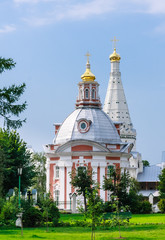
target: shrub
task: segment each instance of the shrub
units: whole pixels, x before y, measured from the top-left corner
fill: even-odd
[[[141,208],[140,213],[146,214],[149,213],[151,213],[152,209],[152,206],[150,202],[145,200],[142,202],[141,201],[141,206],[140,210]]]
[[[18,210],[15,205],[12,201],[6,201],[3,206],[1,210],[0,218],[2,223],[4,223],[4,225],[13,225],[15,222],[17,217],[16,216],[16,215],[18,211]]]
[[[23,214],[23,225],[27,227],[37,227],[41,225],[42,219],[42,215],[41,211],[37,208],[32,206],[28,206],[30,207],[26,209]]]
[[[165,213],[165,199],[161,199],[158,203],[158,206],[161,212],[164,213]]]
[[[43,215],[44,221],[52,222],[53,224],[53,226],[57,226],[58,225],[58,221],[60,217],[60,214],[55,202],[52,201],[54,200],[49,199],[48,201],[47,199],[47,204],[44,208]]]

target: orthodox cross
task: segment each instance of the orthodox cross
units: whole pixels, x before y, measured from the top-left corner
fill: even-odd
[[[27,193],[29,204],[30,202],[30,201],[32,194],[30,190],[27,192]]]
[[[116,49],[116,42],[120,40],[116,39],[116,37],[113,37],[115,38],[110,41],[114,42],[114,49]]]
[[[85,56],[87,57],[87,62],[89,62],[89,56],[91,56],[88,51]]]

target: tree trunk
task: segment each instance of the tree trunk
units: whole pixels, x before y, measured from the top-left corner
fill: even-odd
[[[84,204],[85,212],[87,211],[87,205],[86,200],[85,193],[83,193],[84,200]]]

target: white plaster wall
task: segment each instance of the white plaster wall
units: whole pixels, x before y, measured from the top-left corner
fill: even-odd
[[[47,158],[46,167],[46,192],[48,193],[50,189],[50,160],[51,159]]]

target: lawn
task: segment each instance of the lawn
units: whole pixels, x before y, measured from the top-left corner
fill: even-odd
[[[8,229],[0,228],[0,240],[12,240],[17,239],[17,240],[21,239],[28,240],[32,239],[59,240],[85,240],[90,239],[91,232],[90,228],[86,227],[57,227],[55,228],[50,228],[48,233],[45,228],[25,228],[23,237],[21,237],[21,233],[20,229],[12,228],[14,229]],[[133,215],[131,221],[131,225],[125,227],[121,227],[122,236],[129,240],[165,240],[165,214],[154,214],[146,215]],[[104,240],[113,239],[119,237],[118,229],[104,229],[103,227],[96,230],[96,240]],[[82,215],[76,214],[62,216],[61,218],[64,222],[70,219],[76,219],[74,220],[82,219]]]
[[[130,218],[130,223],[142,224],[151,223],[151,224],[154,223],[164,223],[165,225],[165,214],[133,214],[131,220]],[[82,220],[83,218],[83,214],[61,214],[60,220],[64,222],[66,222],[70,220]]]

